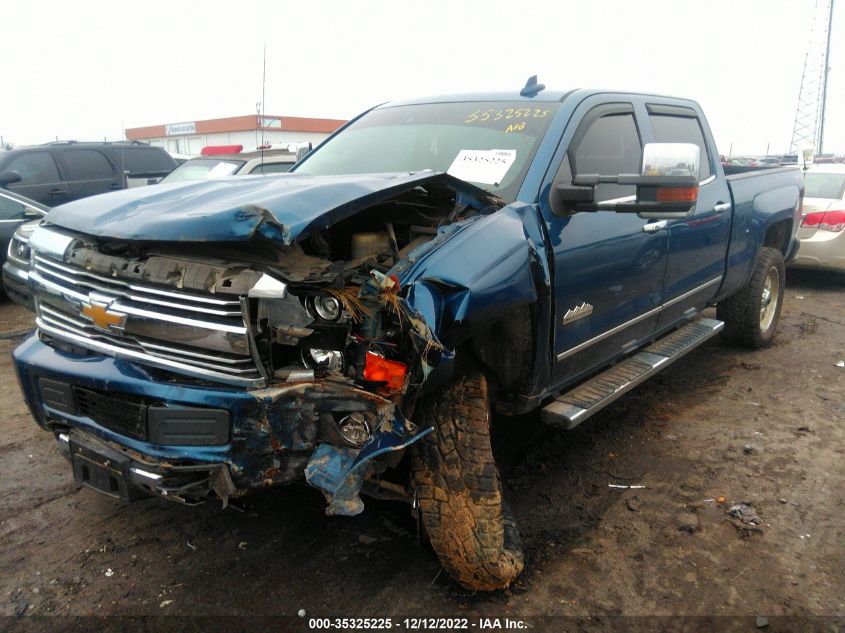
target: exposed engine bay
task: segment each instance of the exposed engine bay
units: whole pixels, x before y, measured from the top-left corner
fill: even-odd
[[[147,244],[116,240],[87,244],[83,238],[67,253],[66,262],[101,275],[168,286],[178,290],[244,297],[244,317],[252,327],[253,351],[261,361],[267,384],[343,376],[374,392],[399,399],[421,384],[429,368],[438,363],[444,350],[425,323],[407,309],[398,275],[415,250],[436,238],[439,227],[470,217],[480,211],[458,201],[459,196],[446,187],[417,186],[320,231],[313,231],[283,249],[257,240],[247,248],[235,244],[193,245]],[[496,210],[493,205],[479,212]]]

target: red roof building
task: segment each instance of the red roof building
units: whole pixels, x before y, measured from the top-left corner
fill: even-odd
[[[242,145],[246,148],[256,147],[262,144],[283,144],[310,142],[315,146],[346,122],[345,120],[251,114],[240,116],[129,128],[125,130],[126,139],[140,141],[163,147],[171,153],[194,155],[199,155],[203,147],[211,145]]]

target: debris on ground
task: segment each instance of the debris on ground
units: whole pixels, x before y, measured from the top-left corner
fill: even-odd
[[[242,541],[238,543],[238,548],[242,550],[245,550],[248,544],[246,541]]]
[[[841,360],[835,364],[836,367],[841,368],[845,367],[845,361]]]
[[[110,568],[108,568],[105,572],[105,576],[110,578],[111,577],[114,575],[114,571]]]
[[[726,512],[731,519],[732,524],[736,527],[740,534],[745,538],[755,533],[762,533],[763,531],[761,527],[762,521],[753,506],[750,502],[741,502],[730,507]]]
[[[756,628],[763,628],[767,627],[769,623],[767,618],[763,616],[757,616],[755,623]]]
[[[743,448],[743,453],[747,455],[752,455],[755,451],[755,450],[753,446],[749,444],[746,444]]]
[[[751,523],[758,524],[763,522],[757,515],[753,505],[749,502],[742,502],[732,506],[728,509],[727,514],[732,517],[738,518],[745,523]]]
[[[160,608],[163,608],[173,603],[175,601],[173,600],[165,600],[160,603]]]
[[[621,489],[646,489],[646,485],[624,485],[612,484],[608,484],[608,487],[612,488]]]

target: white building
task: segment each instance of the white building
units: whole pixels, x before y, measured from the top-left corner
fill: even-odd
[[[241,145],[245,148],[257,147],[261,144],[285,144],[309,141],[315,146],[347,121],[342,120],[314,118],[252,115],[157,125],[125,129],[126,139],[141,141],[164,148],[171,153],[199,155],[203,147],[210,146]]]

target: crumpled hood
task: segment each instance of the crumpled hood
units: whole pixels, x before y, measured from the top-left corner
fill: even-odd
[[[54,208],[47,217],[47,223],[95,236],[142,241],[197,242],[228,242],[248,240],[260,236],[281,244],[289,244],[300,237],[329,226],[405,190],[430,183],[446,187],[463,195],[462,201],[478,208],[489,204],[492,198],[488,192],[441,172],[424,171],[408,173],[320,176],[289,174],[274,176],[234,177],[135,188],[78,200]]]

